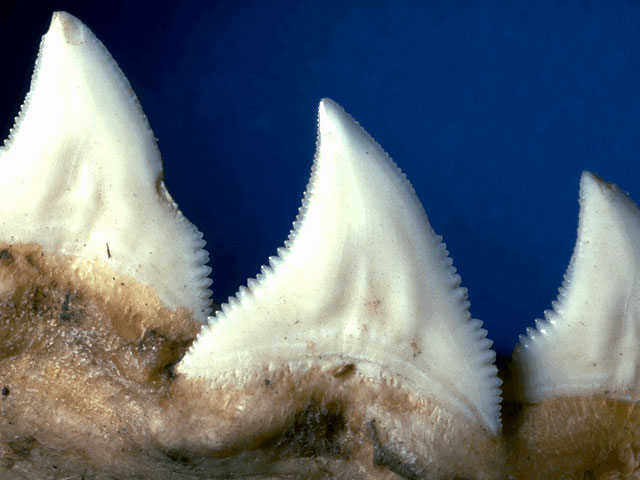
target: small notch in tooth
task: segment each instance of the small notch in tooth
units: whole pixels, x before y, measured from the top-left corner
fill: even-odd
[[[261,279],[265,279],[273,272],[271,267],[267,265],[262,265],[261,268]],[[270,257],[269,260],[270,261],[272,257]]]
[[[243,286],[241,286],[238,292],[236,297],[240,302],[241,303],[245,301],[251,296],[251,292],[250,291],[247,287]]]
[[[259,287],[260,283],[257,279],[253,278],[249,278],[247,282],[247,286],[250,291],[254,292],[257,287]]]
[[[272,269],[276,269],[282,262],[282,260],[280,257],[276,256],[270,256],[268,259],[270,265]]]
[[[239,303],[238,299],[234,296],[230,296],[227,301],[227,305],[228,304],[230,308],[235,308]]]

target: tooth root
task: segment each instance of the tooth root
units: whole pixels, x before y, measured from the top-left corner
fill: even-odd
[[[325,99],[320,102],[318,148],[302,212],[286,245],[288,250],[278,249],[280,261],[271,261],[274,271],[265,282],[265,294],[258,298],[242,294],[242,305],[229,311],[225,322],[215,322],[203,332],[179,366],[180,371],[190,377],[204,377],[216,381],[228,371],[246,371],[265,363],[286,365],[297,359],[336,355],[361,360],[363,369],[373,368],[411,384],[419,394],[433,399],[477,421],[495,435],[500,429],[498,380],[493,362],[495,357],[480,322],[470,319],[465,290],[458,287],[460,281],[443,245],[433,231],[414,191],[396,165],[365,131],[333,101]]]
[[[592,174],[584,172],[581,179],[579,224],[575,249],[557,301],[553,303],[554,311],[546,316],[554,321],[541,323],[546,335],[529,330],[516,349],[513,358],[520,384],[518,388],[521,399],[530,402],[537,402],[558,397],[604,394],[608,397],[621,400],[640,400],[640,378],[638,374],[640,351],[640,280],[638,276],[640,265],[640,211],[630,198],[616,186],[605,182]]]
[[[169,308],[187,307],[199,321],[206,321],[210,303],[204,280],[209,271],[204,265],[208,260],[201,234],[185,219],[168,193],[162,179],[162,164],[154,135],[128,82],[100,41],[76,18],[63,12],[53,14],[50,29],[43,38],[29,92],[10,136],[0,150],[0,161],[3,173],[0,178],[0,241],[11,243],[37,243],[47,252],[61,253],[108,267],[116,274],[130,276],[153,289]]]

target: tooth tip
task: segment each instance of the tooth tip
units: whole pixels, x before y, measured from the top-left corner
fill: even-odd
[[[333,109],[340,109],[339,105],[334,101],[328,97],[324,97],[320,100],[319,105],[319,111],[324,111],[325,112],[330,111]]]
[[[67,40],[73,40],[81,30],[83,26],[82,22],[72,15],[64,11],[55,11],[52,15],[51,21],[48,33],[60,31],[64,35]]]
[[[595,174],[588,171],[583,171],[580,180],[580,195],[579,195],[581,204],[593,194],[607,195],[622,193],[619,187],[613,183],[607,181]]]
[[[343,123],[347,114],[337,103],[330,99],[325,97],[320,101],[318,109],[319,128],[321,134],[326,133]]]
[[[589,171],[585,170],[581,172],[581,177],[580,181],[581,183],[586,182],[590,182],[599,180],[603,180],[600,177]]]

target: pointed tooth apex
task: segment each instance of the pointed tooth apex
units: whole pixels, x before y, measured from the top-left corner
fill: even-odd
[[[128,82],[103,45],[81,21],[64,12],[56,12],[42,41],[30,89],[6,147],[0,150],[3,172],[0,181],[0,241],[16,244],[38,244],[46,254],[64,254],[78,262],[86,262],[109,277],[125,275],[153,290],[164,305],[172,309],[187,308],[195,318],[204,322],[209,311],[205,283],[200,280],[211,271],[203,265],[209,257],[202,249],[202,235],[182,215],[168,193],[162,181],[162,164],[154,135]]]
[[[525,349],[519,349],[514,354],[514,364],[520,378],[522,399],[532,402],[563,396],[603,394],[622,400],[640,400],[640,391],[637,379],[638,359],[640,355],[640,290],[637,286],[637,273],[640,268],[640,212],[631,199],[614,184],[608,183],[585,171],[580,182],[580,210],[577,240],[561,293],[553,306],[555,311],[546,316],[553,321],[538,323],[538,329],[547,335],[532,335]]]
[[[427,397],[476,421],[494,435],[500,430],[498,391],[491,386],[497,372],[492,363],[495,356],[478,322],[470,320],[465,290],[457,288],[460,282],[443,245],[433,231],[415,193],[398,168],[377,143],[335,102],[325,99],[320,102],[318,148],[308,189],[310,200],[285,245],[287,250],[277,250],[282,262],[265,285],[269,293],[232,311],[225,323],[203,334],[193,346],[178,369],[188,376],[207,377],[215,381],[228,369],[255,368],[267,361],[272,365],[284,365],[311,358],[316,362],[325,362],[333,356],[358,359],[356,369],[378,378],[394,379]]]

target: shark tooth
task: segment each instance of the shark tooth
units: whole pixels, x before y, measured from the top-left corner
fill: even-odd
[[[107,268],[117,279],[130,278],[150,287],[165,305],[172,310],[187,309],[193,317],[205,323],[209,308],[207,255],[201,233],[183,216],[167,191],[162,178],[162,164],[154,135],[130,85],[105,48],[89,29],[69,14],[61,12],[53,15],[50,28],[42,40],[29,92],[10,135],[0,153],[3,174],[0,178],[0,230],[3,242],[13,245],[38,244],[43,250]]]
[[[606,182],[586,171],[581,177],[579,222],[576,245],[553,311],[545,311],[545,319],[536,321],[536,330],[529,330],[513,353],[513,375],[509,387],[511,399],[522,403],[516,422],[520,427],[507,442],[519,463],[517,478],[575,478],[590,474],[596,478],[612,478],[640,471],[640,459],[637,454],[640,438],[637,432],[640,416],[635,406],[640,397],[640,380],[638,376],[640,348],[640,294],[638,279],[638,265],[640,261],[640,211],[633,201],[615,185]]]
[[[238,405],[232,422],[217,421],[217,433],[205,428],[208,447],[228,451],[238,440],[229,434],[248,424],[257,444],[287,428],[311,405],[320,411],[338,408],[341,428],[317,456],[340,453],[363,465],[374,462],[408,476],[482,476],[484,469],[494,469],[500,451],[499,384],[490,343],[479,321],[469,318],[467,297],[440,237],[435,234],[409,182],[380,146],[337,103],[325,98],[319,104],[317,153],[300,211],[286,245],[266,278],[250,281],[238,294],[239,303],[227,308],[205,328],[176,369],[189,381],[199,381],[205,391],[225,404]],[[476,452],[462,457],[459,452],[473,444]],[[206,424],[200,417],[195,423]]]
[[[207,320],[210,281],[202,237],[180,212],[164,187],[160,157],[153,134],[130,86],[104,47],[78,19],[59,11],[42,41],[30,90],[16,124],[0,153],[4,169],[0,184],[0,470],[3,478],[234,478],[633,478],[640,471],[638,352],[636,275],[640,245],[640,211],[619,188],[585,172],[581,184],[578,242],[554,308],[522,337],[506,376],[502,431],[498,384],[491,345],[480,321],[470,317],[466,291],[409,182],[378,144],[338,105],[327,98],[320,102],[318,146],[309,184],[289,237],[254,278]]]
[[[153,134],[132,89],[107,51],[86,26],[69,14],[57,12],[42,40],[29,92],[12,132],[0,152],[0,319],[0,467],[14,478],[58,478],[79,472],[90,478],[106,472],[125,478],[139,459],[140,446],[150,443],[148,421],[161,418],[159,396],[172,374],[172,365],[181,358],[207,316],[209,305],[207,254],[200,233],[183,217],[164,186],[160,157]],[[163,477],[152,470],[146,471],[153,478]]]

